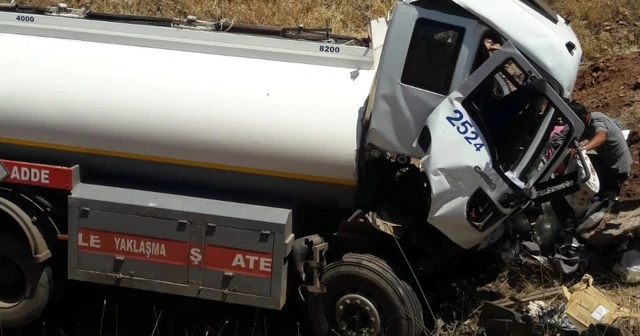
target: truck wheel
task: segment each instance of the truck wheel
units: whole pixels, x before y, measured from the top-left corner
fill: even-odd
[[[386,262],[372,255],[348,253],[340,261],[327,265],[322,272],[321,281],[326,287],[327,293],[318,295],[311,294],[308,300],[311,324],[317,336],[339,335],[344,336],[377,335],[396,336],[419,336],[423,322],[423,316],[421,303],[412,288],[405,282],[398,278]]]
[[[33,259],[28,242],[20,235],[0,231],[0,322],[2,327],[16,328],[26,325],[36,320],[42,313],[48,303],[52,288],[52,272],[50,267],[37,262]]]

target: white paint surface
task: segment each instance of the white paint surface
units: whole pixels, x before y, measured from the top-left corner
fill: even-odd
[[[305,175],[334,179],[353,180],[358,130],[359,112],[370,90],[374,72],[359,70],[356,79],[350,69],[157,49],[20,35],[0,34],[3,55],[0,64],[0,133],[2,137],[103,150]]]

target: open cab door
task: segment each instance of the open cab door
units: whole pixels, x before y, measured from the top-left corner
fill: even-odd
[[[478,44],[483,27],[462,10],[448,7],[442,8],[434,2],[424,2],[424,7],[398,0],[393,9],[384,42],[374,83],[365,115],[366,131],[366,143],[388,152],[401,154],[420,159],[425,153],[414,146],[415,139],[419,135],[427,117],[443,100],[450,92],[458,86],[471,71],[472,62],[467,61]]]
[[[432,200],[428,221],[461,246],[467,248],[490,243],[491,234],[505,219],[532,200],[569,188],[580,182],[573,174],[548,180],[569,152],[570,146],[575,144],[576,136],[583,132],[585,126],[538,71],[511,43],[507,42],[481,65],[478,69],[440,103],[427,118],[424,129],[429,135],[430,141],[421,162],[431,184]],[[496,78],[502,78],[508,85],[508,92],[496,95],[493,90]]]

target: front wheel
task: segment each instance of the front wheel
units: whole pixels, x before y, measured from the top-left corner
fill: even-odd
[[[1,327],[15,328],[29,324],[39,318],[49,301],[52,289],[52,272],[50,266],[36,262],[31,254],[28,242],[19,234],[0,231],[0,319]]]
[[[419,300],[411,286],[397,277],[388,264],[381,259],[372,255],[350,253],[343,256],[342,260],[328,265],[324,268],[321,278],[322,284],[326,286],[327,292],[319,295],[311,294],[308,301],[311,324],[317,336],[361,336],[370,335],[393,336],[415,336],[419,335],[423,325],[423,316],[422,307]]]

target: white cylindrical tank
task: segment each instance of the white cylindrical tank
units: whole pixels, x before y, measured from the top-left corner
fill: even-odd
[[[360,71],[354,80],[353,69],[274,61],[64,39],[0,33],[1,58],[0,67],[0,145],[24,146],[37,153],[54,150],[60,155],[100,156],[104,171],[122,168],[107,167],[109,158],[127,159],[146,164],[153,163],[252,174],[266,178],[281,177],[288,181],[301,181],[340,186],[355,186],[355,164],[361,114],[373,80],[373,71]],[[186,173],[164,177],[168,180],[179,175],[181,179],[189,178]],[[147,165],[147,170],[154,170],[152,165]]]

